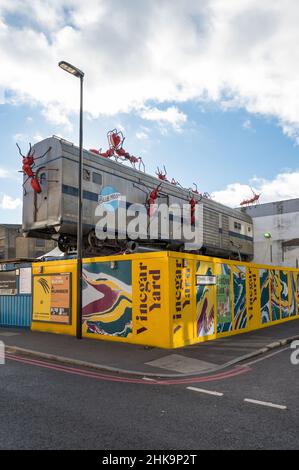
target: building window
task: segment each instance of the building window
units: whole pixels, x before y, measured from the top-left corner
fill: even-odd
[[[37,239],[36,242],[36,247],[44,247],[45,245],[45,240],[43,239]]]
[[[241,230],[241,224],[237,222],[234,222],[234,228],[238,230]]]

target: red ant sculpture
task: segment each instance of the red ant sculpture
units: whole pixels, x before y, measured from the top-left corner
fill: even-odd
[[[172,184],[176,186],[178,186],[182,188],[181,184],[176,180],[173,178],[172,178],[170,182]]]
[[[165,168],[165,166],[163,166],[164,172],[164,174],[159,168],[158,166],[157,169],[156,174],[160,180],[168,182],[170,181],[167,178],[167,172]]]
[[[261,195],[261,193],[259,194],[255,193],[252,188],[250,188],[253,194],[253,197],[248,199],[243,200],[240,204],[240,206],[242,206],[252,204],[255,202],[258,203]]]
[[[174,185],[182,187],[180,183],[176,180],[173,177],[170,182],[167,177],[167,172],[165,166],[163,166],[164,172],[164,173],[157,167],[156,175],[157,175],[160,180],[168,182]]]
[[[114,157],[117,162],[120,158],[121,161],[129,161],[135,169],[137,163],[139,171],[142,165],[143,171],[145,171],[145,166],[143,161],[141,157],[138,157],[131,155],[123,149],[123,143],[125,139],[121,131],[117,131],[117,129],[113,129],[107,133],[107,137],[109,145],[109,148],[106,152],[102,153],[100,148],[100,151],[95,149],[90,149],[90,152],[97,154],[105,158],[109,158]]]
[[[24,195],[26,195],[25,185],[29,179],[33,190],[37,193],[41,193],[42,190],[40,184],[39,180],[37,176],[37,172],[32,171],[35,164],[36,160],[43,158],[51,149],[50,146],[44,154],[39,157],[35,157],[35,150],[32,151],[31,143],[29,143],[29,150],[26,156],[22,154],[20,147],[16,142],[17,147],[22,158],[22,172],[28,177],[23,184],[24,191]]]
[[[200,200],[202,198],[211,199],[211,195],[207,192],[201,193],[198,191],[198,187],[196,183],[194,183],[192,184],[196,187],[194,188],[189,188],[189,190],[190,192],[200,196]]]
[[[160,189],[162,185],[162,183],[160,183],[157,187],[150,192],[147,202],[147,212],[150,217],[152,216],[154,212],[154,208],[153,207],[156,201],[160,194]]]

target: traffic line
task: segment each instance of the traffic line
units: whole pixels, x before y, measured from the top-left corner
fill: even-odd
[[[156,382],[156,380],[152,378],[147,377],[143,377],[144,382],[145,381]]]
[[[67,365],[61,365],[56,362],[52,362],[39,359],[35,359],[8,353],[6,355],[6,359],[31,365],[68,373],[92,378],[100,380],[112,381],[113,382],[141,383],[151,385],[184,385],[196,383],[205,382],[224,380],[230,378],[249,372],[250,368],[246,366],[238,366],[225,372],[217,373],[217,374],[200,377],[193,376],[188,378],[180,379],[163,379],[144,380],[144,378],[133,378],[116,376],[109,374],[100,373],[76,367],[71,367]]]
[[[195,387],[187,387],[188,390],[190,390],[194,391],[211,395],[218,396],[223,396],[223,393],[219,392],[213,391],[208,390]]]
[[[273,352],[262,357],[246,363],[246,365],[250,366],[257,363],[261,362],[276,355],[281,353],[287,350],[290,350],[290,348],[288,347],[281,349],[278,351]]]
[[[275,404],[270,402],[260,401],[258,400],[245,398],[244,401],[250,403],[265,406],[274,408],[284,410],[288,409],[287,408],[287,406]]]

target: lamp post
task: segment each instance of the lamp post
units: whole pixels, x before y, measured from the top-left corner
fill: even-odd
[[[270,263],[274,262],[273,261],[272,244],[272,236],[270,232],[267,232],[263,234],[264,238],[269,241],[270,253]]]
[[[79,136],[79,160],[78,183],[78,214],[77,237],[77,314],[76,335],[77,339],[82,339],[82,240],[83,236],[82,219],[82,210],[83,192],[82,184],[83,162],[83,82],[84,74],[81,70],[69,63],[61,60],[58,65],[62,69],[80,79],[80,113]]]

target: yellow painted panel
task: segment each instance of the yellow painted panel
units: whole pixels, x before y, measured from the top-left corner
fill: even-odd
[[[247,299],[248,321],[248,329],[252,330],[260,328],[262,325],[261,321],[262,321],[261,311],[260,304],[260,296],[259,273],[258,269],[251,267],[247,268]]]
[[[241,333],[299,318],[298,269],[267,266],[184,253],[164,252],[136,254],[89,258],[84,261],[85,265],[89,265],[90,272],[98,272],[94,265],[99,264],[106,265],[105,287],[111,290],[115,297],[110,307],[97,305],[97,311],[89,313],[86,309],[83,324],[83,336],[90,338],[133,343],[168,348],[177,347]],[[32,329],[57,333],[76,335],[76,260],[60,260],[33,264],[33,316]],[[54,306],[51,296],[44,289],[41,280],[52,274],[59,275],[70,272],[72,281],[71,304],[71,325],[54,323],[49,315],[49,309]],[[119,266],[127,261],[130,266],[130,281],[126,282],[113,271],[115,264]],[[115,332],[110,325],[117,322],[121,325],[121,321],[125,322],[124,327],[131,329],[127,335],[120,331]],[[90,277],[89,285],[99,291],[98,279]],[[285,318],[281,318],[283,309]]]
[[[32,267],[33,281],[33,311],[32,317],[33,319],[31,327],[32,330],[61,334],[76,335],[76,275],[77,269],[76,264],[76,260],[56,260],[54,261],[42,262],[33,263]],[[54,315],[59,312],[55,312],[55,308],[59,305],[54,303],[57,298],[62,307],[67,308],[65,296],[61,292],[51,298],[51,278],[54,283],[59,282],[65,278],[64,273],[69,273],[71,282],[70,289],[70,324],[64,324],[60,322],[68,319],[63,315]],[[46,284],[42,280],[46,280],[50,290],[46,288]]]
[[[169,306],[170,304],[169,297],[170,293],[169,284],[168,257],[162,258],[157,257],[152,259],[148,258],[144,259],[140,258],[133,261],[133,334],[135,343],[162,347],[167,348],[172,347],[172,337]]]
[[[194,341],[194,331],[196,324],[194,320],[194,312],[196,308],[194,292],[194,261],[187,258],[169,258],[170,278],[170,314],[172,323],[173,343],[173,347],[178,347],[193,343]]]

